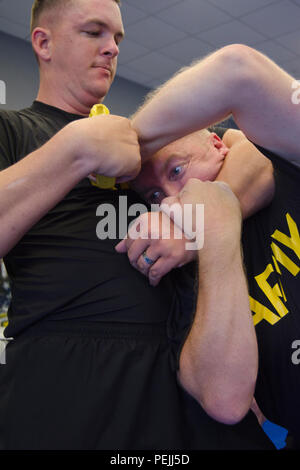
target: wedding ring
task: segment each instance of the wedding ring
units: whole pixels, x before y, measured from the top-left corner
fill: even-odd
[[[145,261],[148,265],[150,265],[154,264],[154,260],[153,260],[147,256],[146,252],[145,250],[142,254],[143,257]]]

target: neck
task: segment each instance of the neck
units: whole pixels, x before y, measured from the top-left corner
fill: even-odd
[[[89,96],[83,96],[79,99],[71,93],[65,93],[66,90],[62,90],[61,86],[47,82],[41,81],[38,93],[36,99],[37,100],[44,103],[58,108],[70,113],[76,114],[84,116],[89,116],[90,110],[94,104],[101,102],[97,97]]]

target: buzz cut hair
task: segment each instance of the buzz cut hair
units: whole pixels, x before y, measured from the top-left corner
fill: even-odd
[[[32,6],[31,15],[31,21],[30,28],[31,34],[35,28],[39,25],[39,23],[41,16],[44,12],[54,10],[55,8],[67,6],[70,3],[74,2],[74,0],[35,0]],[[112,0],[120,6],[121,4],[121,0]]]

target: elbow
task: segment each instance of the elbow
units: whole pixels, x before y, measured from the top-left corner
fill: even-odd
[[[237,84],[245,89],[249,83],[257,79],[258,74],[260,74],[261,64],[262,60],[265,60],[263,55],[258,51],[250,47],[243,44],[231,44],[221,48],[216,54],[218,55],[220,62],[222,60],[224,72],[229,71],[231,80],[234,81],[236,76]]]
[[[235,43],[236,44],[231,44],[224,46],[217,52],[223,59],[227,64],[227,66],[238,66],[238,67],[242,66],[253,65],[253,64],[261,54],[256,50],[249,46],[243,44]]]
[[[233,395],[234,396],[230,397],[216,396],[204,397],[203,401],[201,404],[204,409],[209,416],[214,419],[224,424],[231,425],[237,424],[239,422],[245,417],[249,410],[251,406],[253,396],[249,397],[245,400],[237,397]]]
[[[196,368],[187,363],[182,357],[178,375],[178,380],[183,389],[197,401],[208,415],[215,420],[224,424],[233,425],[241,421],[246,415],[250,409],[252,404],[256,380],[256,374],[253,374],[253,378],[248,375],[241,380],[235,382],[231,379],[209,376],[207,379],[200,375]]]
[[[227,425],[234,425],[241,421],[246,415],[250,409],[253,396],[251,393],[245,397],[238,397],[236,393],[233,393],[228,396],[224,394],[219,394],[214,390],[203,392],[200,387],[197,387],[188,382],[179,375],[178,379],[181,385],[201,406],[206,413],[213,419]]]

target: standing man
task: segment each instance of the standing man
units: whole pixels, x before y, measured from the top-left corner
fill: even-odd
[[[219,424],[207,415],[197,403],[178,386],[174,364],[176,348],[171,322],[179,307],[169,277],[156,288],[151,288],[145,278],[131,267],[126,256],[120,257],[114,250],[116,241],[109,238],[100,241],[95,234],[100,206],[118,208],[118,195],[126,196],[128,205],[137,200],[131,191],[102,190],[91,184],[88,176],[94,173],[129,181],[140,170],[140,156],[137,136],[127,119],[114,116],[101,116],[86,119],[93,105],[102,101],[109,89],[115,74],[120,42],[124,34],[118,0],[36,0],[33,5],[32,22],[32,44],[40,67],[40,86],[37,98],[31,107],[21,111],[2,112],[0,118],[0,199],[1,229],[0,254],[4,258],[11,281],[12,295],[6,336],[13,339],[6,349],[6,364],[0,368],[0,449],[229,449],[268,447],[254,416],[249,415],[235,427]],[[218,390],[209,404],[209,413],[230,424],[241,420],[249,408],[257,371],[257,350],[255,337],[249,321],[250,315],[244,278],[241,272],[238,300],[243,307],[237,320],[248,342],[242,380],[236,376],[237,368],[231,372],[241,386],[233,405],[232,394]],[[225,205],[236,221],[230,235],[238,242],[233,245],[234,265],[242,272],[239,245],[240,215],[235,198],[229,195]],[[213,185],[211,190],[221,208],[224,188]],[[203,251],[207,260],[202,265],[209,267],[211,252]],[[206,292],[210,300],[214,301],[209,282]],[[223,310],[230,313],[230,302],[224,302]],[[220,403],[230,404],[230,408],[220,409]],[[231,392],[234,384],[226,384]]]

